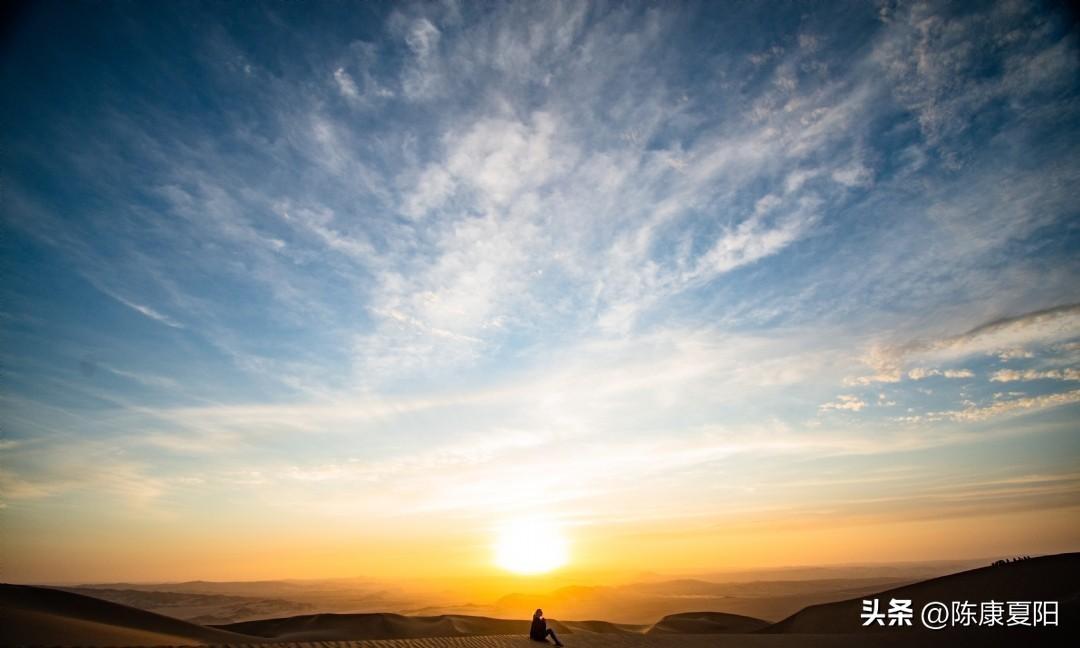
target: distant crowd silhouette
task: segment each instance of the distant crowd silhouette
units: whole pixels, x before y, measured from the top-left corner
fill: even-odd
[[[998,560],[992,563],[992,566],[997,566],[1023,561],[1030,560],[1032,557],[1029,555],[1025,555],[1012,558],[1009,558]]]

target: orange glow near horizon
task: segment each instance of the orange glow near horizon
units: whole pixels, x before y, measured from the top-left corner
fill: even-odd
[[[831,518],[827,524],[784,514],[754,519],[733,517],[701,527],[692,520],[641,521],[636,523],[561,527],[532,521],[491,527],[459,527],[446,521],[430,526],[409,523],[374,531],[357,528],[337,528],[298,516],[294,529],[253,527],[223,535],[175,521],[146,521],[144,528],[117,535],[89,526],[78,544],[62,533],[35,537],[15,531],[4,538],[5,581],[31,583],[152,582],[351,578],[389,583],[404,587],[451,584],[483,601],[515,591],[545,592],[569,585],[609,585],[632,581],[646,574],[707,576],[727,571],[801,565],[835,565],[980,558],[1014,554],[1037,554],[1073,551],[1080,543],[1080,535],[1074,523],[1080,508],[1037,511],[1007,511],[989,515],[937,519],[883,515],[875,519]]]

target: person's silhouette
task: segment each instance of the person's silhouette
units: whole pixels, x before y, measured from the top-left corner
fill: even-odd
[[[544,618],[542,609],[537,609],[534,613],[530,630],[530,637],[532,640],[546,642],[549,635],[554,641],[556,646],[563,646],[554,631],[548,627]]]

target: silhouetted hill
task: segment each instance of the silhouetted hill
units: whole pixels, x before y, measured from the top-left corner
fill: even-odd
[[[54,589],[20,585],[0,584],[0,645],[78,645],[82,646],[191,644],[252,642],[258,639],[231,632],[197,625],[132,607],[78,594]]]
[[[592,620],[585,621],[575,621],[551,622],[557,633],[560,627],[564,627],[575,632],[583,632],[607,634],[613,634],[626,633],[639,634],[644,632],[648,629],[649,625],[623,624],[617,624],[606,621]]]
[[[971,601],[977,605],[989,601],[1059,601],[1059,629],[1049,629],[1051,633],[1074,629],[1080,618],[1077,613],[1080,605],[1080,552],[1034,558],[996,566],[989,566],[928,580],[866,596],[830,603],[811,606],[763,630],[767,633],[805,634],[824,633],[878,633],[917,632],[926,631],[917,617],[924,605],[930,602],[942,602],[949,606],[953,602]],[[887,610],[890,599],[911,599],[915,617],[911,629],[875,625],[864,626],[862,618],[862,599],[878,598],[882,611]],[[1002,628],[958,627],[953,632],[972,633],[1001,634]],[[1035,636],[1035,632],[1029,628],[1021,628],[1016,636]]]
[[[767,621],[746,616],[716,612],[690,612],[665,616],[647,630],[645,634],[716,634],[749,633],[758,631],[770,625]]]

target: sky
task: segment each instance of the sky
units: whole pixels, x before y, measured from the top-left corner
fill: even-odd
[[[499,578],[492,550],[501,527],[519,520],[558,531],[574,573],[687,572],[753,566],[928,560],[1076,551],[1080,546],[1080,155],[1080,45],[1075,19],[1059,3],[1018,2],[442,3],[37,3],[9,8],[0,44],[0,83],[5,95],[0,273],[0,575],[9,582],[294,578],[335,576]]]

